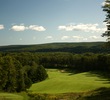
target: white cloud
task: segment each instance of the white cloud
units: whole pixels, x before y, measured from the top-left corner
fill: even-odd
[[[96,36],[91,36],[88,38],[93,39],[98,39],[100,37]]]
[[[58,29],[61,30],[66,29],[66,26],[58,26]]]
[[[64,25],[58,26],[58,29],[60,30],[71,31],[75,31],[73,30],[78,31],[90,32],[94,33],[95,32],[103,32],[107,29],[105,28],[98,28],[99,25],[97,24],[87,24],[79,23],[81,24],[71,25],[73,24],[68,25]]]
[[[64,36],[60,39],[63,40],[65,40],[71,38],[68,36]]]
[[[83,38],[83,41],[88,41],[88,38]]]
[[[45,31],[46,29],[42,26],[35,25],[31,25],[30,24],[29,29],[37,31]]]
[[[0,25],[0,30],[4,29],[4,25]]]
[[[53,40],[53,37],[52,36],[48,36],[46,37],[45,38],[45,39],[49,39]]]
[[[72,40],[79,42],[84,41],[86,41],[86,38],[82,36],[72,36]]]
[[[79,36],[71,36],[75,39],[83,39],[83,37]]]
[[[92,41],[100,41],[101,40],[101,36],[94,36],[96,35],[90,36],[81,36],[77,35],[79,36],[76,35],[74,36],[63,36],[62,35],[61,40],[66,41],[64,40],[71,41],[79,42]]]
[[[12,26],[11,30],[16,31],[23,31],[27,29],[29,29],[23,25],[15,25],[13,26]]]

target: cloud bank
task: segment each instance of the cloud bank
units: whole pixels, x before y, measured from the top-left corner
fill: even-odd
[[[84,36],[77,35],[71,36],[66,35],[68,36],[63,36],[62,35],[61,40],[66,41],[64,40],[69,41],[78,41],[76,42],[85,41],[90,41],[88,40],[95,41],[93,40],[97,41],[100,41],[101,37],[102,36],[98,36],[94,35],[88,37],[87,35],[86,37]]]
[[[72,31],[79,31],[90,32],[94,33],[95,32],[103,32],[107,29],[105,28],[101,28],[97,27],[100,25],[96,24],[87,24],[79,23],[81,24],[71,25],[72,24],[68,25],[64,25],[58,26],[58,30]]]

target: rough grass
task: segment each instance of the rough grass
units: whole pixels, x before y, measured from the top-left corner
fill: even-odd
[[[64,70],[60,71],[56,69],[48,69],[49,78],[46,80],[45,81],[33,84],[31,88],[28,90],[34,93],[47,93],[51,94],[62,93],[66,93],[75,92],[73,93],[86,92],[90,91],[103,87],[110,87],[109,81],[108,80],[101,77],[96,74],[93,74],[89,72],[77,73],[76,74],[72,73],[68,73],[63,71]]]
[[[54,94],[44,94],[40,93],[42,94],[35,93],[31,93],[27,94],[33,99],[31,100],[110,100],[110,88],[105,88],[103,87],[92,91],[86,92],[80,93],[82,92],[76,93],[68,93]]]
[[[27,92],[22,92],[18,93],[0,93],[0,100],[29,100],[29,98],[27,94],[25,93]]]
[[[24,100],[23,96],[17,95],[18,94],[5,93],[0,93],[0,100]]]

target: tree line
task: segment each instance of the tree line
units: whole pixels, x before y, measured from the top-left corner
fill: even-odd
[[[110,71],[110,54],[100,54],[88,53],[80,54],[64,53],[50,53],[44,54],[46,53],[41,53],[39,57],[40,59],[39,58],[40,64],[41,64],[47,68],[49,67],[50,68],[65,68],[65,69],[67,68],[72,70],[87,71]]]
[[[42,66],[46,68],[59,68],[57,69],[64,68],[68,68],[72,70],[81,70],[88,71],[95,70],[106,71],[110,70],[110,54],[106,53],[89,53],[91,52],[81,54],[77,54],[65,52],[50,52],[44,53],[46,52],[42,53],[41,52],[39,53],[23,52],[21,53],[7,53],[7,55],[8,55],[15,58],[16,59],[23,65],[21,66],[33,66],[34,64],[34,63],[38,65]]]

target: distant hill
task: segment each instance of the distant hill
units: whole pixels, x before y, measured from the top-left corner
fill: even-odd
[[[105,42],[81,42],[77,43],[50,43],[44,44],[28,45],[16,45],[4,46],[0,46],[0,51],[3,52],[65,52],[80,53],[90,52],[97,53],[109,53],[110,51],[110,49],[105,46]]]

